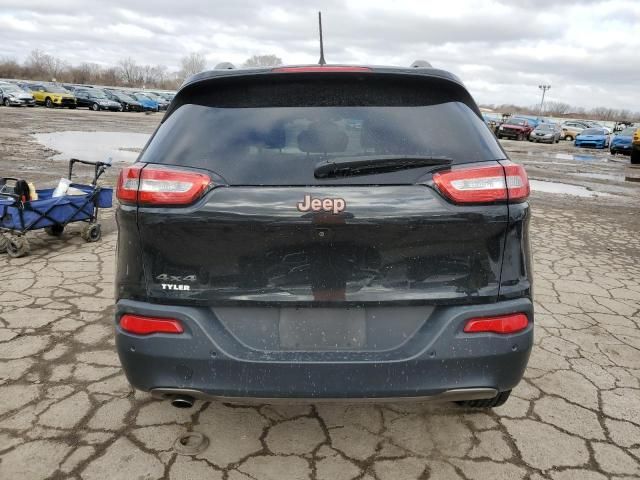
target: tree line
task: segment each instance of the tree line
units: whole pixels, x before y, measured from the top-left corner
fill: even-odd
[[[573,106],[567,103],[555,101],[544,102],[542,115],[561,118],[580,118],[588,120],[595,120],[617,122],[640,122],[640,112],[634,112],[628,109],[617,109],[606,107],[597,107],[589,109],[582,107]],[[520,106],[512,104],[484,104],[480,107],[488,108],[496,112],[503,113],[529,115],[540,115],[540,105],[527,106]]]
[[[181,59],[181,66],[179,70],[172,71],[165,65],[151,65],[141,64],[131,57],[124,58],[118,61],[115,66],[105,66],[94,63],[84,62],[78,65],[72,65],[52,55],[37,49],[31,52],[22,63],[12,58],[0,58],[0,78],[42,81],[53,81],[66,83],[166,89],[172,90],[177,88],[186,78],[209,68],[204,54],[199,52],[193,52]],[[249,67],[262,67],[277,66],[282,64],[282,60],[274,55],[254,55],[246,60],[242,66]]]

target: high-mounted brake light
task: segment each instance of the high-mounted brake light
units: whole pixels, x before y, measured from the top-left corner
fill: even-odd
[[[530,190],[528,178],[522,166],[505,161],[503,165],[497,165],[460,168],[434,174],[433,181],[441,193],[455,203],[464,204],[491,203],[503,201],[514,203],[523,201],[529,196]]]
[[[347,66],[306,66],[302,67],[280,67],[272,69],[272,73],[324,73],[347,72],[369,72],[373,71],[369,67]]]
[[[175,319],[150,317],[131,314],[124,314],[120,320],[120,326],[125,332],[141,335],[148,335],[156,333],[179,334],[183,333],[184,329],[180,321]]]
[[[117,197],[121,203],[150,206],[159,205],[173,205],[177,206],[191,204],[205,192],[211,183],[210,177],[205,174],[155,165],[148,165],[144,167],[134,166],[123,168],[120,174],[117,187]]]
[[[516,313],[514,314],[491,317],[474,318],[467,321],[464,328],[464,333],[475,333],[486,332],[502,334],[509,334],[518,332],[527,328],[528,324],[528,318],[526,314],[522,313]]]

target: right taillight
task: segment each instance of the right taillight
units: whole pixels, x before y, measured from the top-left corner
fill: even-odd
[[[514,314],[498,316],[473,318],[466,321],[463,331],[466,333],[487,333],[510,334],[519,332],[527,328],[529,323],[527,315],[523,313],[514,313]]]
[[[116,194],[119,201],[126,204],[137,204],[143,206],[165,205],[178,206],[188,205],[199,199],[212,183],[210,177],[204,173],[188,171],[174,168],[154,165],[143,167],[135,165],[123,168],[119,176]]]
[[[513,202],[521,202],[529,196],[530,190],[527,174],[522,166],[509,162],[503,162],[503,164],[474,167],[464,167],[434,174],[433,181],[440,192],[455,203],[464,204],[476,204],[500,202],[506,201]]]

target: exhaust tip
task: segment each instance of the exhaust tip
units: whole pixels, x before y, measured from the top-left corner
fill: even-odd
[[[185,409],[193,407],[195,402],[195,398],[187,395],[178,395],[171,398],[171,405],[176,408]]]

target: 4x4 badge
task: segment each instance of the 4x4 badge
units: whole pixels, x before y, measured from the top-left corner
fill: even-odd
[[[317,198],[312,198],[311,195],[307,194],[302,202],[297,202],[297,209],[302,212],[307,212],[311,211],[315,212],[322,211],[331,212],[334,214],[340,214],[346,207],[346,201],[341,198],[325,198],[321,199]]]

